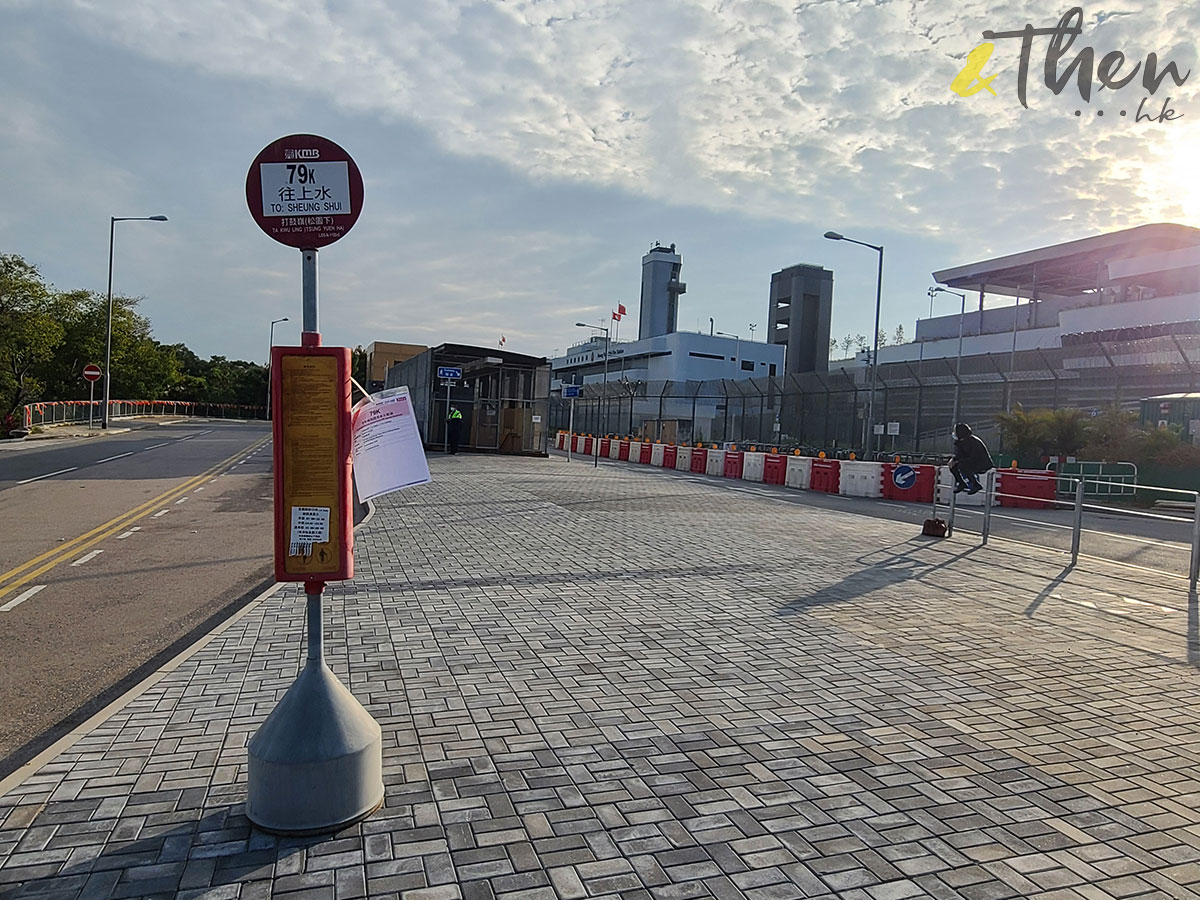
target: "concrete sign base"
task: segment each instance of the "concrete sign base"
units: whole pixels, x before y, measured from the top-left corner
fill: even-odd
[[[249,743],[247,816],[256,826],[271,833],[312,834],[335,831],[373,813],[383,802],[381,728],[321,659],[310,661]]]

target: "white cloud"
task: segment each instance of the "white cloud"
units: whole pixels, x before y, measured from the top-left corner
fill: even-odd
[[[536,178],[577,179],[718,209],[753,207],[761,214],[797,220],[808,214],[803,198],[861,224],[900,214],[923,229],[931,213],[926,191],[984,152],[1011,154],[997,163],[999,179],[1019,186],[1026,171],[1066,172],[1078,155],[1092,161],[1089,185],[1110,198],[1107,210],[1077,200],[1078,184],[1041,182],[1037,202],[1058,207],[1098,228],[1171,210],[1170,195],[1141,196],[1127,177],[1113,177],[1114,164],[1146,163],[1174,137],[1168,127],[1073,118],[1070,96],[1054,98],[1035,82],[1045,41],[1036,45],[1029,90],[1037,108],[1022,112],[1014,99],[1017,41],[1002,42],[994,58],[1001,95],[955,98],[947,85],[985,28],[1013,30],[1030,21],[1042,27],[1053,22],[1044,4],[936,3],[914,0],[883,2],[743,2],[646,4],[620,0],[483,3],[286,0],[237,0],[179,4],[132,0],[116,4],[80,1],[61,4],[79,27],[142,55],[226,77],[269,81],[318,95],[345,108],[422,123],[449,152],[490,157]],[[1196,18],[1162,3],[1108,19],[1076,41],[1136,53],[1190,49],[1177,30]],[[1200,72],[1179,96],[1195,104]],[[1005,225],[1019,220],[990,198]]]
[[[1200,144],[1200,65],[1194,49],[1200,6],[1153,2],[1091,24],[1105,7],[1089,6],[1084,44],[1125,51],[1133,62],[1152,50],[1196,71],[1183,90],[1161,90],[1186,117],[1167,124],[1137,124],[1114,113],[1142,97],[1131,87],[1116,97],[1101,91],[1087,109],[1070,90],[1055,98],[1039,83],[1044,42],[1036,44],[1029,85],[1032,109],[1022,110],[1015,99],[1016,42],[1002,42],[990,66],[1000,96],[955,97],[948,85],[985,30],[1051,25],[1062,10],[1044,4],[938,0],[761,0],[641,3],[624,0],[473,2],[373,0],[0,0],[0,46],[7,72],[0,86],[0,165],[11,183],[0,213],[1,248],[52,261],[62,287],[93,286],[104,276],[108,215],[168,212],[172,224],[122,238],[121,274],[144,273],[138,287],[164,339],[198,341],[197,349],[250,355],[260,341],[243,336],[294,298],[293,260],[252,229],[240,196],[245,167],[257,149],[278,134],[324,127],[358,157],[368,184],[364,217],[352,237],[327,253],[338,278],[324,286],[328,322],[350,343],[418,334],[491,345],[498,331],[527,338],[530,351],[564,344],[563,323],[636,302],[639,256],[650,240],[680,241],[690,286],[680,323],[764,305],[769,272],[802,259],[836,268],[835,331],[863,331],[874,292],[872,259],[818,238],[828,228],[888,236],[888,320],[911,326],[932,269],[1147,221],[1200,219],[1200,191],[1192,169]]]

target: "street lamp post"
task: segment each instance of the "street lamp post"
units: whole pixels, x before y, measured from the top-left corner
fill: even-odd
[[[735,366],[734,377],[736,378],[738,373],[740,370],[740,336],[736,334],[721,332],[716,332],[717,335],[735,338]]]
[[[272,392],[271,360],[274,343],[273,342],[273,329],[277,323],[290,321],[286,316],[279,319],[272,320],[270,324],[270,337],[267,367],[266,418],[269,422],[272,418],[271,403]]]
[[[946,293],[959,296],[961,302],[959,326],[958,347],[955,372],[956,380],[951,428],[951,434],[958,422],[960,407],[961,379],[961,367],[965,313],[965,294],[939,286],[929,288],[929,294],[931,302],[931,318],[932,316],[932,304],[934,295],[938,293]]]
[[[602,395],[605,403],[602,421],[604,436],[608,435],[608,408],[607,387],[610,334],[611,325],[605,326],[592,325],[585,323],[577,322],[576,326],[604,332],[605,341],[603,386]],[[593,440],[594,450],[594,468],[598,468],[599,446],[600,442],[598,438]]]
[[[104,372],[104,399],[101,425],[102,429],[107,429],[109,418],[109,410],[111,379],[111,357],[113,306],[112,285],[115,223],[119,221],[149,221],[164,222],[168,220],[166,216],[158,215],[147,217],[110,217],[110,247],[108,271],[106,348]]]
[[[838,232],[828,231],[823,235],[827,239],[841,241],[843,240],[873,249],[878,252],[877,287],[876,296],[873,350],[871,358],[871,376],[868,407],[867,426],[866,455],[868,459],[874,454],[874,405],[876,389],[878,362],[882,275],[884,247],[848,238]]]

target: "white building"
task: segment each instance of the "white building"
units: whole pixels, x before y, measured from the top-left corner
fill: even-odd
[[[735,379],[777,375],[783,373],[785,346],[714,335],[679,331],[630,342],[611,342],[608,348],[608,381],[677,382]],[[605,379],[605,339],[603,335],[584,340],[568,349],[567,354],[551,360],[555,391],[563,383],[588,384],[599,383]]]
[[[965,295],[964,312],[918,320],[914,342],[879,349],[880,365],[957,357],[961,328],[963,358],[1063,347],[1063,335],[1096,334],[1122,329],[1200,321],[1200,229],[1176,224],[1151,224],[933,272],[935,282]],[[1013,297],[1013,305],[983,308],[983,295]],[[948,305],[959,300],[944,293],[937,302]]]

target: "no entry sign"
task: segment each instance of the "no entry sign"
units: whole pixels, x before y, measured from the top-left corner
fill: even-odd
[[[314,135],[299,134],[280,138],[263,149],[251,164],[246,181],[247,204],[254,220],[266,234],[281,243],[300,249],[316,249],[332,243],[344,236],[358,219],[363,204],[363,182],[358,168],[348,153],[333,141]]]
[[[82,371],[82,375],[84,379],[90,382],[94,382],[98,380],[102,377],[102,371],[98,365],[94,364],[87,364]]]

